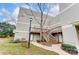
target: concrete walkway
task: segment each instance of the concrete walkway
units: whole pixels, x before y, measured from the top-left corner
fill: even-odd
[[[53,51],[59,54],[60,55],[71,55],[69,54],[60,48],[61,46],[61,44],[55,44],[51,46],[53,47],[47,47],[49,46],[42,45],[36,42],[30,42],[34,45],[40,47],[47,50]]]

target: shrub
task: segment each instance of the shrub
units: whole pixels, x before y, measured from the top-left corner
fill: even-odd
[[[77,47],[67,44],[62,44],[62,47],[71,48],[75,48]]]
[[[12,25],[8,23],[4,22],[0,22],[0,30],[1,28],[0,33],[0,37],[3,38],[7,37],[8,36],[12,36],[10,37],[14,36],[13,30],[15,29],[15,25]]]
[[[5,32],[0,32],[0,38],[4,38],[8,36],[7,35]]]
[[[62,44],[61,48],[66,51],[70,53],[71,54],[78,54],[77,48],[76,47],[69,44]]]

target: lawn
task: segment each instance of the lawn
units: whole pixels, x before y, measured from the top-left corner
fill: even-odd
[[[52,51],[49,51],[38,47],[31,44],[31,48],[27,48],[27,43],[26,46],[24,46],[20,43],[13,43],[11,42],[11,38],[0,38],[0,54],[5,55],[58,55],[58,54]]]

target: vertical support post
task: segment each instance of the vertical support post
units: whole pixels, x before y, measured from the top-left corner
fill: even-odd
[[[30,48],[30,44],[31,32],[31,26],[32,18],[30,18],[30,22],[29,29],[29,37],[28,44],[28,48]]]

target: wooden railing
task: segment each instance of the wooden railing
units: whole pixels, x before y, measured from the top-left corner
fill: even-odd
[[[57,44],[58,43],[56,38],[50,34],[46,32],[44,32],[43,35],[44,38],[48,44],[48,45]]]

